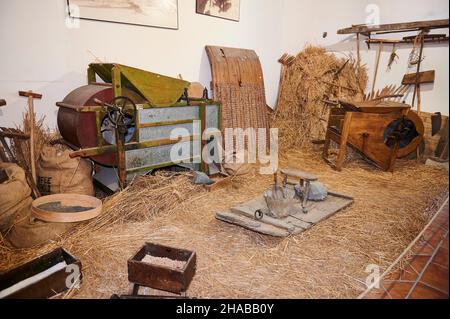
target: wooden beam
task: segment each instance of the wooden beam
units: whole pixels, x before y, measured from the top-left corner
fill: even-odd
[[[42,99],[42,94],[35,93],[31,91],[20,91],[18,92],[19,96],[24,97],[31,97],[35,99]]]
[[[390,31],[392,32],[408,30],[434,29],[445,28],[449,28],[449,19],[443,19],[441,20],[418,21],[414,22],[398,23],[378,25],[359,25],[346,28],[338,30],[337,34],[349,34],[360,33],[383,32]]]
[[[403,42],[401,41],[403,40],[391,39],[368,39],[367,38],[366,43],[371,44],[382,44],[386,43],[387,44],[395,44]]]
[[[366,42],[368,44],[378,44],[382,43],[393,44],[412,44],[416,36],[411,36],[413,37],[405,37],[402,39],[367,39]],[[436,43],[449,42],[449,37],[445,36],[426,36],[424,39],[424,43]]]

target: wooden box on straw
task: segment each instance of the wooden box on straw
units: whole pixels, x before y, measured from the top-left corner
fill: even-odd
[[[196,256],[195,252],[154,244],[148,243],[137,252],[133,258],[128,261],[128,277],[130,282],[140,286],[148,287],[158,290],[179,294],[186,292],[195,274],[196,268]],[[182,270],[159,265],[143,262],[143,259],[148,255],[155,257],[166,258],[173,260],[186,262]]]
[[[53,297],[72,288],[77,284],[81,282],[82,275],[81,271],[82,267],[81,262],[74,257],[62,248],[59,248],[30,262],[4,273],[0,273],[0,297],[7,299],[45,299]]]

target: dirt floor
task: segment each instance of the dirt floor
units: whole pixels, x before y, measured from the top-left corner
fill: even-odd
[[[420,232],[440,204],[448,195],[448,173],[444,170],[433,168],[411,161],[399,161],[395,173],[382,172],[360,159],[353,159],[341,173],[334,171],[322,161],[318,151],[292,153],[280,162],[281,167],[291,166],[315,173],[331,190],[354,196],[355,202],[352,206],[300,235],[284,239],[276,239],[215,220],[215,213],[252,199],[262,193],[271,185],[272,177],[255,174],[235,179],[232,187],[211,193],[203,192],[180,203],[174,211],[163,213],[140,223],[123,223],[84,234],[74,239],[70,237],[37,249],[17,251],[0,242],[0,271],[39,255],[61,245],[81,260],[83,265],[83,282],[79,291],[72,292],[68,297],[79,298],[109,298],[113,294],[128,294],[131,288],[127,278],[127,262],[145,242],[152,242],[195,251],[197,255],[197,272],[188,292],[189,296],[199,298],[355,298],[365,290],[366,267],[370,264],[380,265],[382,271],[388,267]]]

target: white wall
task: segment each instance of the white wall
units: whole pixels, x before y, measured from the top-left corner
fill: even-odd
[[[211,80],[209,63],[204,49],[205,45],[218,45],[254,49],[260,57],[266,81],[268,104],[274,104],[279,77],[278,53],[273,48],[281,48],[281,26],[278,20],[282,13],[282,2],[270,0],[243,0],[241,6],[241,23],[195,14],[195,0],[179,0],[179,30],[169,30],[104,22],[80,21],[80,29],[68,29],[65,24],[66,15],[65,0],[0,0],[0,42],[2,46],[0,54],[0,97],[7,100],[8,106],[0,110],[0,125],[9,125],[13,122],[18,123],[26,106],[26,99],[17,97],[17,91],[31,89],[44,95],[43,100],[35,104],[38,114],[46,114],[49,126],[54,127],[56,123],[56,102],[61,101],[71,90],[86,83],[86,70],[89,63],[94,62],[94,55],[105,62],[116,62],[175,77],[181,74],[185,80],[199,81],[208,86]]]
[[[17,97],[17,91],[31,89],[43,94],[45,99],[36,103],[37,113],[46,115],[48,126],[56,126],[56,102],[61,100],[73,89],[86,83],[86,67],[98,57],[101,61],[122,63],[171,76],[182,74],[184,79],[210,85],[210,70],[204,47],[209,44],[254,49],[261,58],[266,84],[266,92],[269,105],[274,105],[278,89],[279,69],[278,59],[284,51],[295,55],[308,43],[327,46],[330,51],[353,51],[356,45],[351,37],[336,35],[337,29],[364,22],[367,15],[365,9],[367,4],[374,3],[380,6],[382,23],[444,18],[448,18],[448,0],[442,0],[341,0],[241,0],[241,23],[234,22],[195,14],[195,0],[179,0],[179,31],[101,22],[81,21],[79,30],[67,28],[65,23],[66,15],[65,0],[0,0],[0,97],[7,100],[8,106],[0,109],[0,125],[4,126],[19,122],[26,105],[26,99]],[[423,88],[423,109],[430,112],[439,111],[448,115],[448,45],[426,46],[424,70],[435,69],[437,73],[436,85]],[[381,64],[379,88],[384,84],[400,83],[405,70],[410,47],[399,50],[401,59],[389,73],[384,72],[391,49],[386,47]],[[368,51],[363,43],[362,60],[373,70],[376,49]],[[322,39],[323,31],[328,31],[328,38]]]
[[[329,0],[285,0],[285,16],[283,28],[283,49],[292,54],[299,52],[306,44],[311,44],[324,46],[331,52],[356,55],[356,35],[339,35],[335,32],[339,29],[349,27],[353,24],[364,24],[367,16],[366,7],[370,4],[375,4],[380,8],[380,24],[425,20],[448,19],[449,15],[449,0],[431,0],[427,1],[419,0],[343,0],[339,1]],[[425,58],[421,70],[436,70],[436,80],[434,85],[422,85],[422,111],[429,112],[441,112],[445,115],[449,115],[449,54],[448,43],[441,44],[426,44],[424,51]],[[415,73],[415,69],[407,70],[408,58],[413,46],[404,44],[398,48],[397,53],[400,58],[390,71],[387,71],[388,60],[392,50],[392,46],[384,45],[381,58],[376,89],[380,89],[387,85],[395,84],[400,86],[404,73]],[[373,45],[369,51],[362,36],[361,49],[361,60],[368,67],[370,80],[366,92],[371,90],[378,45]],[[410,34],[386,34],[383,38],[399,38]],[[448,29],[439,29],[432,33],[448,33]],[[412,89],[407,98],[408,103],[412,102]],[[327,32],[328,36],[324,40],[322,36],[323,32]]]

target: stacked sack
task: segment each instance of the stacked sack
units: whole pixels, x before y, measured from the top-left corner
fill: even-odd
[[[72,159],[69,155],[71,151],[67,150],[62,151],[55,147],[44,147],[39,159],[37,167],[38,183],[38,188],[43,196],[47,195],[65,193],[94,196],[94,189],[92,179],[92,167],[89,161],[78,158]],[[15,178],[22,183],[16,185],[17,198],[22,198],[25,193],[27,197],[22,208],[13,212],[9,210],[7,215],[12,216],[13,223],[10,218],[7,226],[8,230],[5,237],[17,248],[28,248],[43,244],[56,239],[76,225],[72,223],[49,223],[38,220],[33,217],[31,213],[31,205],[32,201],[30,197],[31,191],[26,183],[24,171],[16,165],[16,169],[20,170],[20,174],[16,173],[20,178]],[[5,197],[11,197],[15,194],[5,188],[5,192],[10,195]],[[19,185],[26,190],[19,189]],[[14,202],[19,201],[16,198]]]
[[[70,150],[65,150],[55,147],[43,147],[37,167],[38,181],[38,187],[42,195],[61,194],[74,194],[94,196],[94,189],[92,179],[92,165],[89,161],[79,158],[70,158]]]
[[[16,164],[8,163],[0,163],[0,168],[6,172],[8,179],[0,185],[0,234],[5,235],[13,225],[18,215],[22,215],[24,211],[26,212],[30,210],[32,201],[31,194],[31,190],[27,183],[24,170]]]

